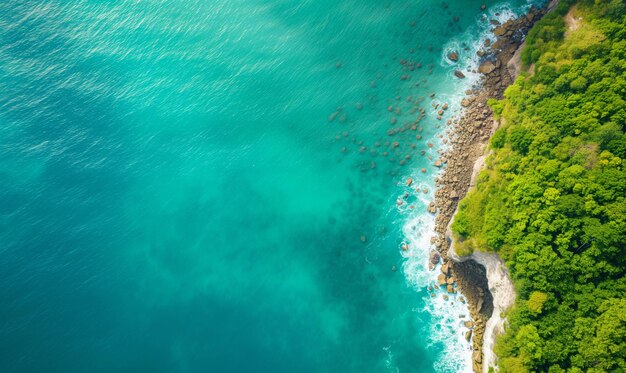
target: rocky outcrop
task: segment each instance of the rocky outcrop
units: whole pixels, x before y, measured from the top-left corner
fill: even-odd
[[[528,14],[516,20],[511,20],[495,27],[494,34],[499,38],[494,42],[490,41],[484,45],[489,48],[483,55],[479,70],[483,75],[481,87],[467,92],[461,103],[464,109],[464,115],[459,119],[448,124],[453,125],[451,135],[448,140],[452,147],[441,156],[447,160],[447,166],[443,174],[435,180],[438,186],[435,208],[438,212],[435,229],[436,233],[435,244],[443,259],[442,274],[438,280],[440,286],[449,289],[448,279],[455,283],[465,297],[473,320],[471,338],[473,353],[473,367],[476,372],[487,371],[489,367],[495,365],[493,350],[494,335],[502,325],[501,314],[511,300],[499,295],[512,292],[506,281],[507,275],[506,269],[496,257],[478,253],[474,256],[461,259],[450,248],[452,240],[447,231],[460,199],[465,196],[472,183],[472,175],[476,174],[475,165],[481,166],[484,147],[499,124],[493,119],[491,110],[486,103],[489,98],[502,99],[505,88],[513,82],[517,73],[512,74],[508,64],[518,50],[528,30],[546,12],[532,7]]]
[[[457,256],[452,245],[448,251],[448,255],[450,259],[457,262],[462,271],[467,272],[465,262],[474,263],[478,264],[485,271],[476,279],[469,278],[473,281],[482,281],[486,279],[487,283],[480,286],[487,286],[488,292],[483,294],[483,301],[477,300],[475,305],[480,313],[491,314],[484,325],[483,333],[482,352],[482,358],[483,372],[487,372],[489,367],[497,367],[497,357],[494,351],[495,343],[497,336],[503,334],[506,320],[503,317],[504,312],[510,308],[514,303],[516,295],[514,287],[507,268],[497,254],[491,253],[474,252],[472,255],[462,258]],[[464,273],[464,276],[475,276],[471,273]]]

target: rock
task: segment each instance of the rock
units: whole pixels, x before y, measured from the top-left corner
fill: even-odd
[[[500,37],[506,34],[507,33],[506,24],[502,26],[500,26],[498,27],[493,30],[494,35]]]
[[[431,250],[429,261],[430,259],[430,263],[434,264],[438,264],[441,258],[439,253],[433,250],[432,252]],[[440,282],[441,285],[443,285],[446,283],[445,280],[445,275],[444,278],[444,282],[442,283]]]
[[[469,330],[465,333],[465,338],[467,342],[470,342],[472,334],[472,332],[473,331]]]
[[[434,203],[431,203],[428,208],[428,212],[434,214],[436,213],[436,207]],[[434,240],[431,240],[431,243],[434,243]]]
[[[365,243],[367,240],[366,236],[365,235],[361,235],[360,238],[361,242]]]
[[[487,61],[480,65],[480,66],[478,69],[479,72],[483,74],[488,74],[495,70],[497,68],[496,67],[493,62],[489,61]]]
[[[392,271],[395,272],[397,271],[397,268],[394,264],[391,268]]]
[[[443,110],[447,110],[448,108],[448,104],[446,103],[444,103],[442,107]]]
[[[479,313],[482,309],[482,308],[484,301],[483,297],[480,297],[478,301],[476,307],[476,311],[477,309]]]
[[[449,293],[454,293],[455,291],[453,286],[451,285],[447,285],[446,287],[446,291]]]
[[[481,351],[476,351],[476,357],[475,355],[474,360],[478,363],[482,363],[482,355]]]
[[[454,73],[454,75],[458,78],[462,79],[466,77],[465,76],[461,71],[457,70],[455,70]]]
[[[440,274],[437,279],[439,285],[442,286],[446,285],[446,280],[445,275],[441,274]]]
[[[484,55],[487,53],[482,50],[479,50],[478,52],[477,50],[477,55],[480,57],[486,56]]]
[[[484,4],[483,3],[480,7],[481,11],[487,10],[486,9],[486,5]]]
[[[450,52],[448,56],[448,58],[452,61],[457,62],[458,60],[458,53],[456,52]]]
[[[441,160],[438,160],[434,162],[434,166],[439,167],[443,166],[442,165],[442,164]]]
[[[468,99],[464,99],[461,101],[461,105],[464,107],[468,107],[470,105],[470,101]]]
[[[411,186],[413,182],[413,179],[409,177],[406,182],[407,187],[408,186]]]
[[[447,301],[449,300],[449,296],[445,294],[444,293],[443,298],[446,302]]]
[[[447,275],[449,271],[449,265],[446,263],[441,266],[441,272],[445,275]]]
[[[464,322],[464,326],[467,328],[472,328],[473,326],[473,322],[468,320],[469,321],[466,321]]]
[[[448,285],[453,285],[455,282],[455,278],[453,277],[448,277],[446,281]]]

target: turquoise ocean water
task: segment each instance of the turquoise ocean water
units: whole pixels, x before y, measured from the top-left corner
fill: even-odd
[[[437,168],[432,165],[445,137],[445,121],[459,110],[458,99],[477,76],[466,70],[476,65],[475,51],[488,34],[488,18],[503,19],[528,7],[528,1],[487,2],[487,12],[480,12],[480,1],[233,0],[67,1],[8,0],[0,3],[0,372],[198,371],[215,372],[453,372],[469,370],[469,344],[463,339],[462,317],[467,311],[459,301],[431,297],[427,289],[437,274],[426,270],[433,218],[425,209],[432,199]],[[439,121],[433,105],[445,103],[451,106]],[[452,48],[461,52],[457,65],[444,57]],[[467,72],[465,81],[453,77],[455,67]]]

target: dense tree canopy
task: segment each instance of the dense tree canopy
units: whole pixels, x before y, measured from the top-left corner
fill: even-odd
[[[502,118],[502,125],[491,139],[492,153],[478,178],[477,185],[461,203],[453,227],[461,255],[476,250],[497,251],[507,263],[518,291],[516,304],[508,315],[509,325],[497,348],[501,372],[626,372],[626,199],[626,6],[622,0],[592,0],[588,1],[562,1],[557,10],[543,18],[530,32],[522,58],[527,70],[506,92],[504,100],[490,102],[496,116]],[[576,26],[566,24],[565,14],[576,19]]]

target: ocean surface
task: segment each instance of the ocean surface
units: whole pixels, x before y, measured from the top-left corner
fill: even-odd
[[[445,302],[440,291],[430,295],[438,271],[427,270],[434,217],[426,211],[433,198],[437,153],[446,146],[446,121],[459,112],[459,99],[476,78],[477,51],[489,33],[489,19],[505,19],[528,8],[528,0],[501,2],[469,0],[430,1],[416,0],[119,0],[7,0],[0,3],[0,372],[471,372],[470,345],[464,337],[468,311],[455,295]],[[460,52],[457,64],[445,57],[452,49]],[[439,121],[436,117],[444,102],[449,106]],[[465,71],[466,79],[455,78],[454,69]]]

